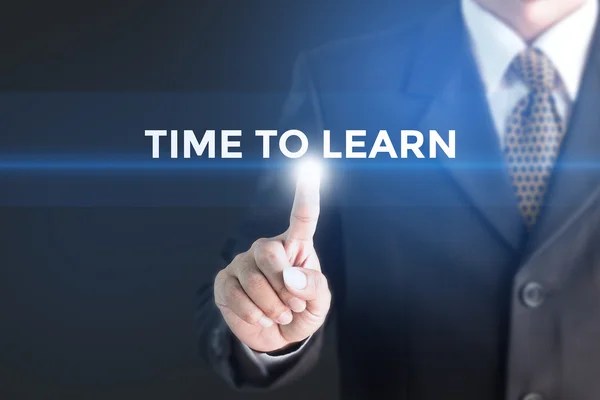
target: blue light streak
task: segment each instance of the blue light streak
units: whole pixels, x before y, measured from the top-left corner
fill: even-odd
[[[280,168],[292,165],[298,160],[291,160],[287,162],[261,161],[248,161],[238,160],[234,161],[214,160],[197,161],[193,160],[157,160],[121,159],[117,160],[109,159],[63,159],[41,158],[37,159],[27,158],[0,158],[0,171],[7,172],[31,171],[48,172],[70,171],[74,172],[97,171],[190,171],[238,171]],[[426,170],[443,168],[442,164],[435,160],[428,160],[420,162],[401,160],[384,161],[366,160],[323,160],[329,168],[349,170]],[[461,162],[450,160],[453,168],[481,171],[506,168],[505,164],[501,163],[479,162]],[[576,162],[557,164],[556,169],[591,170],[600,170],[600,161],[598,162]]]

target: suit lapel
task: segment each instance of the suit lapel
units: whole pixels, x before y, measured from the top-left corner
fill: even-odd
[[[571,221],[582,204],[589,203],[596,190],[600,185],[600,113],[598,107],[600,100],[600,28],[596,28],[595,41],[591,46],[589,59],[583,77],[578,98],[573,110],[566,135],[561,146],[559,157],[552,176],[544,208],[526,249],[529,255],[542,246],[563,226]]]
[[[426,133],[433,128],[442,134],[453,128],[456,132],[456,155],[455,159],[439,158],[451,177],[477,212],[481,215],[483,223],[489,225],[509,247],[515,250],[519,248],[524,234],[524,224],[518,209],[515,196],[509,179],[499,141],[493,124],[476,65],[471,52],[461,15],[459,9],[454,9],[448,14],[444,14],[433,20],[416,57],[413,71],[407,91],[417,96],[429,96],[431,100],[427,109],[420,119],[419,130]]]

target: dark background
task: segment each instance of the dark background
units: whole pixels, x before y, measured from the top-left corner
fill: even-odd
[[[203,399],[257,397],[233,392],[197,359],[193,319],[195,289],[215,274],[220,247],[244,210],[240,207],[13,207],[0,209],[0,399],[81,398]],[[278,94],[264,107],[264,118],[276,118],[289,85],[293,62],[299,52],[336,39],[381,30],[414,18],[421,18],[448,0],[380,1],[266,1],[227,0],[166,2],[151,1],[109,0],[100,2],[5,2],[0,13],[0,89],[4,92],[120,91],[271,92]],[[301,399],[318,393],[336,395],[335,343],[332,335],[319,367],[305,380],[261,398]],[[193,182],[208,192],[229,191],[242,197],[253,185],[253,177],[232,174],[216,178],[206,175]],[[22,148],[48,142],[41,130],[22,137],[18,131],[0,132],[3,143],[18,144]]]

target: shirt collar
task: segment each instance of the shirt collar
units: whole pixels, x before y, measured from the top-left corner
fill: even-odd
[[[560,77],[570,98],[575,99],[579,89],[581,79],[586,61],[588,48],[594,31],[598,14],[598,5],[597,0],[587,0],[584,5],[549,29],[533,42],[532,46],[540,49],[550,58]],[[527,48],[526,42],[512,29],[496,17],[471,0],[462,0],[462,7],[463,17],[470,36],[485,89],[488,94],[492,93],[500,89],[507,69],[516,55]]]

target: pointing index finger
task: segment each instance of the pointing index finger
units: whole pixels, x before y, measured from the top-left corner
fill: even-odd
[[[320,166],[317,162],[310,160],[302,163],[299,167],[294,200],[290,218],[290,226],[288,231],[289,239],[300,240],[311,240],[315,234],[320,210],[320,192],[321,170]]]

